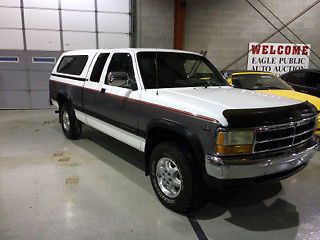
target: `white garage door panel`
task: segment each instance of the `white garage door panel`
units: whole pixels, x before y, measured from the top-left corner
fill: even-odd
[[[27,88],[27,80],[26,75],[24,70],[19,71],[1,70],[0,73],[0,90],[3,91],[11,91],[26,90]]]
[[[102,11],[119,12],[129,12],[130,10],[130,0],[98,0],[97,4],[98,6],[98,11]]]
[[[46,91],[32,91],[31,96],[31,101],[32,109],[37,109],[50,108],[49,99],[49,92],[48,90]]]
[[[59,57],[61,53],[61,47],[65,51],[80,49],[95,49],[98,43],[100,48],[130,48],[131,38],[128,33],[131,31],[131,18],[130,13],[132,0],[0,0],[0,44],[1,56],[10,56],[19,58],[19,63],[0,63],[0,109],[29,109],[46,108],[50,107],[48,101],[49,94],[48,89],[48,83],[50,74],[54,64],[32,61],[33,57]],[[22,24],[20,3],[23,3],[24,22],[25,28],[25,37],[22,29]],[[58,10],[61,3],[61,17]],[[24,49],[24,44],[26,45],[26,52]],[[96,29],[96,20],[98,24]]]
[[[30,71],[30,86],[32,90],[35,90],[40,91],[38,90],[48,91],[49,81],[50,76],[51,72],[41,71]]]
[[[114,34],[100,33],[99,36],[99,47],[102,48],[125,48],[130,47],[130,36],[125,34]]]
[[[84,12],[83,12],[82,12],[62,11],[62,26],[63,30],[67,30],[86,31],[95,31],[95,17],[94,13]]]
[[[81,10],[89,10],[93,11],[94,9],[94,0],[61,0],[61,7],[62,9]],[[113,0],[116,1],[118,0]]]
[[[0,0],[0,6],[7,6],[20,7],[20,0]]]
[[[58,9],[58,0],[23,0],[24,2],[24,6],[26,7],[30,7],[47,8],[51,8]]]
[[[54,31],[34,30],[26,30],[26,35],[27,49],[30,50],[60,50],[60,34],[58,31]]]
[[[26,109],[28,104],[28,95],[27,91],[0,91],[0,109]]]
[[[58,11],[54,10],[41,10],[29,9],[25,9],[24,13],[25,17],[25,24],[26,28],[43,29],[51,29],[58,30],[59,28],[59,15]]]
[[[98,16],[98,23],[99,31],[110,32],[116,32],[129,33],[129,28],[130,18],[129,14],[113,13],[99,13]]]
[[[0,49],[17,49],[22,50],[23,48],[23,39],[22,30],[0,29],[0,34],[1,38],[0,45]]]
[[[96,48],[95,35],[95,33],[72,32],[71,32],[65,32],[63,33],[64,43],[64,49],[67,50],[85,49],[92,48]]]
[[[20,9],[10,8],[0,8],[0,28],[22,28],[21,19],[21,11]]]

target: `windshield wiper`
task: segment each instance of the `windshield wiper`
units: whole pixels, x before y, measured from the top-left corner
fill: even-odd
[[[191,66],[191,70],[190,71],[188,75],[187,73],[187,77],[188,79],[192,77],[199,67],[201,63],[201,61],[200,60],[196,60],[192,67]],[[206,56],[207,52],[208,51],[201,51],[200,54],[204,57]]]
[[[268,90],[277,89],[283,90],[282,89],[284,88],[273,86],[265,86],[264,89],[266,90],[270,89]]]

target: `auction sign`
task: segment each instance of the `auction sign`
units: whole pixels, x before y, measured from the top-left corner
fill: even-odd
[[[297,44],[275,43],[264,43],[260,44],[256,43],[249,43],[249,49],[247,70],[256,71],[264,71],[271,72],[277,75],[280,75],[285,73],[291,71],[298,69],[308,68],[309,63],[310,49],[311,45]]]

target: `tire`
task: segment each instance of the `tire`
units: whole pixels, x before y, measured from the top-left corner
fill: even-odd
[[[189,213],[203,205],[204,201],[203,194],[203,187],[204,185],[200,173],[194,163],[192,155],[188,149],[182,145],[175,142],[164,142],[157,145],[153,150],[150,157],[150,179],[155,193],[162,204],[172,211],[179,213]],[[171,171],[165,172],[168,168]],[[179,186],[179,179],[180,181],[180,189]],[[162,177],[158,177],[162,175]]]
[[[82,123],[76,119],[75,112],[71,104],[65,103],[60,108],[59,114],[61,126],[62,126],[62,129],[65,135],[68,139],[75,139],[79,138],[80,135],[82,130]]]

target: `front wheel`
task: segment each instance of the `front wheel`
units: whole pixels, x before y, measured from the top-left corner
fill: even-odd
[[[175,142],[164,142],[157,145],[153,150],[150,157],[151,164],[150,165],[150,177],[153,188],[158,198],[164,206],[178,213],[187,213],[199,207],[203,201],[203,187],[200,175],[197,168],[194,166],[193,162],[192,155],[188,149],[182,145]]]
[[[60,120],[62,128],[63,131],[66,137],[70,139],[76,139],[80,136],[82,129],[82,124],[81,122],[77,120],[73,107],[69,104],[63,104],[60,108]]]

